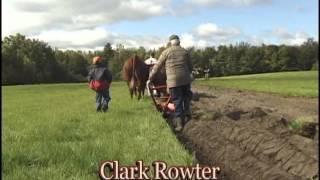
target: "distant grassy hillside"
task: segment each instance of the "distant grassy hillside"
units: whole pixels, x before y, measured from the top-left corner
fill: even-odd
[[[119,160],[121,164],[132,165],[137,160],[144,160],[145,164],[149,165],[156,160],[166,161],[169,165],[191,165],[192,158],[176,138],[165,121],[152,105],[151,100],[147,98],[141,101],[131,100],[125,83],[114,83],[111,88],[111,102],[109,112],[105,113],[95,113],[95,93],[85,84],[28,85],[22,86],[12,86],[2,87],[2,168],[2,178],[10,180],[33,179],[50,179],[54,180],[75,179],[79,180],[98,179],[97,171],[100,162],[104,160]]]
[[[199,79],[194,83],[196,84],[213,86],[215,87],[232,88],[265,92],[275,93],[287,96],[295,96],[314,97],[318,97],[318,71],[302,71],[298,72],[286,72],[272,73],[260,74],[248,75],[232,76],[215,78],[211,78],[208,80]]]

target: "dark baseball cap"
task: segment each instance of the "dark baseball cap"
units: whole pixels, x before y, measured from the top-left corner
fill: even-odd
[[[170,41],[175,39],[179,40],[179,36],[178,36],[174,34],[170,36],[169,39]]]

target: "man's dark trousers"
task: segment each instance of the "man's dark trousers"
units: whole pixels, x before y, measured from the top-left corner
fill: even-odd
[[[191,115],[190,108],[190,102],[192,98],[191,86],[192,85],[188,84],[186,85],[175,87],[170,88],[169,91],[173,102],[175,106],[175,117],[178,117],[183,119],[186,117],[184,116],[189,116]]]
[[[106,90],[96,91],[96,110],[99,111],[107,111],[108,107],[108,104],[111,98],[110,97],[109,93],[109,89],[104,89]]]

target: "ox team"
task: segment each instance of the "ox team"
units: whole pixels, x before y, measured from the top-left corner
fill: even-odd
[[[157,60],[152,56],[143,63],[146,67],[150,68],[149,74],[147,82],[138,82],[138,84],[144,85],[154,81],[156,74],[160,72],[164,67],[165,69],[166,83],[174,105],[175,109],[173,123],[175,126],[175,130],[178,132],[182,130],[185,123],[191,119],[190,103],[192,96],[191,87],[192,77],[191,79],[192,68],[192,64],[191,59],[188,53],[185,49],[180,46],[180,38],[176,35],[171,35],[166,49],[162,53],[159,58],[159,60]],[[98,57],[94,57],[93,62],[94,65],[90,71],[88,80],[91,88],[96,91],[96,110],[105,112],[108,108],[108,104],[111,99],[109,95],[109,89],[112,79],[110,71],[105,68],[101,66],[101,62],[102,58]],[[138,73],[132,73],[132,78],[127,78],[129,84],[133,84],[129,81],[136,81],[137,77],[134,78],[134,74]]]

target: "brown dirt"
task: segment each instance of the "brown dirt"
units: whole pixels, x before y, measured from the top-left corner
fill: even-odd
[[[185,126],[182,133],[178,133],[178,138],[192,151],[195,153],[198,160],[201,164],[221,166],[222,170],[219,179],[244,180],[254,179],[269,180],[277,179],[282,180],[305,179],[316,176],[318,173],[317,140],[315,142],[318,125],[318,98],[285,97],[269,94],[235,90],[225,89],[216,89],[203,86],[193,87],[194,97],[192,104],[193,117]],[[302,134],[298,134],[289,129],[288,125],[290,121],[300,117],[312,117],[314,122],[303,130]]]

